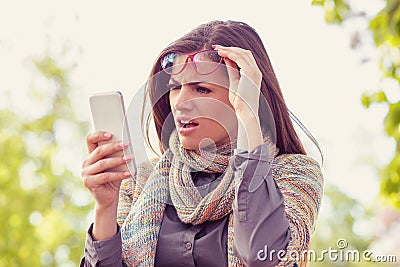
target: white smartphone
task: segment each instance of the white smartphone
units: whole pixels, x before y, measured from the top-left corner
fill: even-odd
[[[106,92],[92,95],[89,99],[93,122],[94,127],[96,131],[104,131],[112,134],[112,138],[108,141],[103,141],[99,142],[99,145],[116,141],[129,142],[129,145],[122,151],[117,152],[108,156],[109,157],[121,157],[124,155],[134,155],[130,139],[130,135],[126,117],[123,97],[121,92],[116,91],[114,92]],[[108,171],[130,171],[133,177],[136,173],[136,164],[134,158],[126,164],[107,170]]]

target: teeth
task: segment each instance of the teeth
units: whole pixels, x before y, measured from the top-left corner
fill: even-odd
[[[189,123],[191,121],[189,120],[180,120],[180,123],[185,124]]]

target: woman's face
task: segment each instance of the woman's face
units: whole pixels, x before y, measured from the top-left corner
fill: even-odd
[[[172,74],[168,84],[170,105],[173,115],[175,123],[182,146],[187,149],[197,149],[208,146],[213,144],[218,145],[236,139],[237,125],[237,120],[232,106],[229,100],[229,80],[225,65],[221,65],[215,72],[207,75],[201,75],[196,72],[194,68],[193,64],[190,60],[182,73],[173,76]],[[178,60],[177,64],[182,63],[187,59],[183,56]]]

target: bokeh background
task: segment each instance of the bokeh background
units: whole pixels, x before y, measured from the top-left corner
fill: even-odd
[[[400,0],[323,0],[273,1],[203,1],[199,2],[177,1],[61,1],[40,0],[36,1],[0,1],[0,266],[77,266],[83,253],[85,232],[93,217],[93,203],[90,193],[83,187],[80,176],[81,163],[87,155],[84,138],[92,130],[88,98],[93,93],[118,90],[124,94],[127,107],[137,90],[142,86],[159,51],[168,44],[198,25],[215,19],[244,21],[254,27],[263,39],[279,80],[289,108],[308,128],[320,142],[324,153],[325,192],[315,232],[312,237],[312,248],[318,253],[329,248],[341,251],[356,250],[373,252],[371,259],[379,255],[394,256],[398,263],[333,260],[326,256],[324,261],[311,262],[310,266],[400,266],[400,90]],[[300,133],[310,155],[322,162],[317,150],[304,134]],[[346,239],[347,248],[339,249],[337,241]]]

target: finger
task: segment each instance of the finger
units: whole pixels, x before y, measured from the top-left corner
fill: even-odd
[[[239,71],[235,62],[234,62],[228,58],[225,57],[223,58],[226,65],[229,79],[229,90],[234,96],[231,98],[229,98],[233,100],[231,101],[235,101],[235,97],[237,96],[237,92],[240,79],[240,76]]]
[[[228,57],[236,63],[240,69],[240,74],[248,77],[252,80],[257,84],[261,83],[262,74],[254,57],[251,51],[236,47],[224,47],[217,45],[214,48],[217,50],[220,56]]]
[[[238,60],[240,56],[241,57],[247,61],[248,61],[249,64],[255,62],[254,56],[253,55],[251,51],[249,50],[238,47],[226,47],[218,45],[217,46],[216,44],[215,49],[225,51],[232,54],[232,55],[236,55],[236,57]]]
[[[98,145],[98,142],[103,141],[107,141],[111,139],[112,135],[112,134],[107,132],[101,131],[97,131],[87,135],[86,140],[87,147],[90,154]]]
[[[236,90],[237,85],[240,79],[240,74],[236,64],[231,59],[224,57],[223,59],[227,67],[227,70],[230,84],[230,88]]]
[[[241,76],[245,76],[249,78],[257,87],[261,87],[262,74],[259,68],[251,51],[236,47],[229,47],[215,46],[220,56],[225,56],[235,61],[240,68],[240,72]],[[236,61],[233,59],[237,59]]]
[[[238,47],[225,47],[217,45],[213,48],[220,52],[219,55],[225,57],[227,57],[235,62],[240,68],[244,68],[248,66],[257,66],[255,59],[250,50],[246,50]]]
[[[87,162],[88,165],[92,164],[105,157],[109,155],[122,150],[126,148],[126,147],[130,144],[117,141],[116,142],[112,142],[107,144],[103,144],[99,146],[96,147],[89,155]]]
[[[84,186],[90,190],[92,190],[97,187],[110,182],[121,181],[130,177],[131,177],[131,175],[129,171],[124,171],[126,172],[105,172],[94,175],[88,175],[83,178],[83,180]]]
[[[129,156],[118,157],[108,158],[102,159],[98,161],[91,165],[88,165],[83,171],[83,175],[92,175],[100,173],[115,167],[126,164],[128,162],[133,159],[133,155],[129,155]]]

